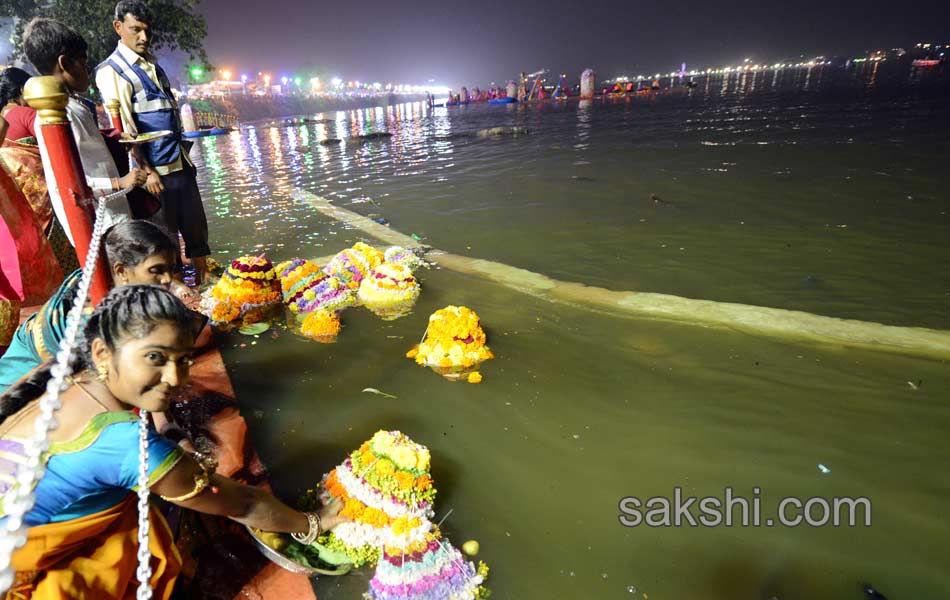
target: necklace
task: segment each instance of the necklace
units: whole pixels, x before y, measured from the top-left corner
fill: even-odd
[[[101,401],[93,394],[82,385],[81,386],[82,381],[74,379],[72,382],[78,389],[108,412],[116,412],[116,410],[107,406]]]

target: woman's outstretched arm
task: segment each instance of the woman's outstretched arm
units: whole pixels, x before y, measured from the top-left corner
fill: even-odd
[[[174,504],[203,513],[228,517],[240,523],[267,531],[295,533],[308,533],[309,521],[304,513],[291,508],[263,489],[243,484],[217,474],[211,476],[209,484],[199,494],[187,499],[176,499],[196,491],[196,475],[200,481],[202,469],[191,456],[185,456],[164,476],[152,485],[151,491],[160,494]],[[342,507],[337,501],[324,506],[319,512],[321,528],[326,531],[347,520],[337,514]]]

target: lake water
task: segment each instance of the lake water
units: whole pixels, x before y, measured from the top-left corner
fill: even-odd
[[[412,316],[386,323],[362,308],[343,312],[344,331],[333,345],[311,343],[284,332],[276,339],[223,336],[224,354],[254,441],[281,496],[291,500],[380,428],[402,430],[432,450],[437,518],[452,510],[444,528],[454,543],[478,539],[496,599],[861,599],[860,582],[870,582],[891,600],[949,596],[948,547],[950,376],[946,361],[800,343],[719,329],[620,317],[534,298],[514,289],[439,268],[420,272],[424,292]],[[700,79],[695,89],[620,100],[517,106],[475,105],[427,110],[421,103],[314,116],[318,124],[260,123],[227,136],[200,139],[194,150],[217,258],[264,251],[274,260],[327,256],[363,238],[293,197],[300,187],[350,210],[388,220],[396,231],[415,234],[437,248],[591,285],[773,307],[904,326],[950,329],[950,68],[902,69],[886,63],[850,69],[801,69]],[[624,527],[617,521],[622,497],[719,496],[728,488],[749,498],[758,487],[763,520],[774,516],[782,497],[868,497],[873,506],[871,527]],[[477,310],[496,358],[482,365],[483,384],[451,383],[403,357],[423,334],[428,314],[451,303]],[[369,570],[314,584],[321,600],[359,598],[373,573]],[[483,139],[473,132],[495,126],[527,127],[528,135]],[[356,144],[352,136],[385,129],[393,138]],[[399,398],[361,393],[368,386]]]

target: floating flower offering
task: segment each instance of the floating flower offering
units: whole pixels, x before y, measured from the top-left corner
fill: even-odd
[[[341,500],[345,505],[340,514],[352,518],[353,522],[340,525],[328,535],[327,547],[347,552],[357,565],[378,560],[380,548],[386,544],[400,544],[409,539],[420,542],[431,528],[432,505],[436,492],[429,472],[430,456],[427,447],[415,443],[401,432],[380,430],[323,479],[323,487],[328,494]]]
[[[358,242],[352,248],[343,250],[335,255],[323,269],[328,275],[338,277],[350,288],[354,290],[358,289],[362,279],[368,275],[370,271],[381,264],[384,260],[384,254],[378,250],[362,242]]]
[[[276,269],[280,281],[283,303],[294,313],[305,313],[319,309],[315,288],[329,276],[316,265],[304,259],[297,258],[279,264]]]
[[[467,307],[451,305],[437,311],[430,316],[427,330],[423,342],[408,352],[406,356],[415,360],[417,364],[429,367],[449,380],[460,380],[464,375],[469,382],[476,383],[481,381],[481,375],[475,370],[480,363],[494,357],[486,344],[486,337],[476,313]]]
[[[358,302],[356,289],[349,287],[347,283],[335,276],[329,276],[322,279],[304,294],[308,296],[312,294],[313,298],[309,305],[311,310],[323,309],[333,311],[339,311],[351,306],[355,306]]]
[[[482,561],[477,568],[472,562],[464,560],[463,556],[447,539],[443,538],[436,526],[423,540],[401,547],[385,546],[366,597],[372,600],[478,600],[489,597],[489,592],[483,585],[488,573],[488,566]]]
[[[344,552],[356,565],[376,564],[376,571],[365,597],[373,600],[409,599],[414,600],[479,600],[489,595],[483,584],[489,568],[482,562],[478,567],[466,560],[431,521],[436,492],[429,472],[431,460],[429,450],[398,431],[380,430],[323,479],[322,486],[326,494],[343,502],[342,514],[353,521],[341,524],[319,541],[328,549]]]
[[[414,271],[424,264],[423,260],[412,251],[399,246],[388,247],[384,254],[384,261],[388,263],[401,265],[407,267],[410,271]]]
[[[359,288],[358,297],[361,303],[367,308],[385,320],[393,320],[410,313],[422,290],[419,284],[408,267],[401,264],[387,263],[382,264],[371,271],[362,281]]]
[[[224,324],[241,322],[245,325],[268,320],[272,312],[272,308],[280,302],[281,297],[280,286],[272,263],[265,256],[243,256],[234,260],[219,280],[201,300],[201,309],[215,324]]]

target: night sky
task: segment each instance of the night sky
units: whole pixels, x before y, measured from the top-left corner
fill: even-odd
[[[865,50],[912,44],[920,40],[950,41],[950,0],[892,1],[826,0],[822,1],[734,0],[725,2],[658,0],[497,0],[434,2],[429,0],[318,2],[311,0],[204,0],[200,8],[208,18],[209,34],[205,44],[213,64],[239,72],[269,71],[276,78],[304,67],[320,67],[327,75],[372,82],[424,83],[431,79],[443,85],[484,85],[543,68],[575,74],[586,66],[593,66],[601,78],[622,74],[669,72],[685,61],[688,67],[734,64],[746,57],[769,61],[821,54],[852,56]]]

